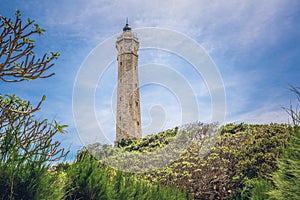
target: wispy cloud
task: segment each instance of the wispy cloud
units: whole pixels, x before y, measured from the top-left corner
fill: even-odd
[[[279,32],[278,20],[287,23],[281,18],[296,11],[297,2],[276,0],[274,1],[244,1],[232,0],[224,2],[206,0],[202,1],[191,0],[191,1],[172,0],[162,1],[158,0],[148,1],[131,0],[119,1],[101,1],[91,0],[89,2],[78,0],[71,3],[67,2],[46,2],[40,3],[40,8],[39,12],[43,12],[44,23],[54,28],[64,29],[83,37],[88,37],[91,39],[107,37],[111,34],[121,31],[120,24],[124,23],[128,16],[133,27],[151,27],[149,26],[168,28],[185,33],[190,36],[198,38],[203,41],[208,41],[216,46],[226,48],[222,41],[227,40],[227,46],[232,46],[236,48],[241,48],[258,43],[263,40],[266,42],[276,42]],[[47,7],[46,11],[43,7]]]
[[[287,113],[282,109],[278,108],[278,104],[268,105],[270,104],[266,104],[259,108],[257,109],[232,116],[228,117],[227,122],[228,123],[239,123],[243,122],[248,123],[261,124],[278,123],[289,122],[289,117]]]

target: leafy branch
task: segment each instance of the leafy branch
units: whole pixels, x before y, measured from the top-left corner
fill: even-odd
[[[33,80],[39,78],[47,78],[54,75],[54,73],[46,74],[44,73],[49,69],[54,66],[53,60],[58,58],[61,55],[57,52],[45,53],[41,58],[37,58],[33,52],[35,40],[32,39],[32,36],[36,35],[40,36],[46,31],[38,25],[34,23],[34,21],[30,19],[24,24],[20,17],[21,15],[18,9],[15,14],[15,20],[1,16],[0,17],[1,22],[0,25],[0,80],[7,82],[20,82],[26,80]]]
[[[1,157],[0,159],[3,163],[12,158],[11,153],[17,151],[19,156],[22,155],[23,158],[26,158],[27,162],[34,162],[38,160],[39,162],[52,161],[56,161],[65,156],[67,152],[59,148],[60,142],[56,141],[52,141],[53,137],[57,132],[64,133],[66,126],[64,125],[59,125],[55,120],[53,124],[49,123],[47,119],[39,121],[34,119],[31,113],[33,109],[29,101],[25,101],[14,95],[0,96],[0,102],[1,106],[0,111],[0,147]],[[5,106],[5,110],[1,108]],[[11,112],[12,110],[16,112]]]

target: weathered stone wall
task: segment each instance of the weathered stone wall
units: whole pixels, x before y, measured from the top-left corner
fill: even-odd
[[[142,135],[141,126],[140,101],[139,85],[138,74],[138,54],[139,42],[136,36],[130,31],[124,31],[122,35],[118,37],[116,43],[116,47],[118,51],[118,89],[117,102],[116,135],[116,142],[123,138],[141,139]]]

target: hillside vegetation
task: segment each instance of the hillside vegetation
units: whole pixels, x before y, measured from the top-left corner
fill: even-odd
[[[296,128],[286,124],[253,125],[241,123],[242,124],[228,124],[216,130],[216,124],[205,124],[198,122],[178,128],[170,129],[155,135],[150,135],[140,140],[122,140],[118,143],[118,147],[107,146],[102,146],[99,144],[92,145],[88,148],[101,162],[118,169],[133,172],[138,172],[138,176],[142,179],[147,180],[149,183],[158,184],[169,187],[173,187],[188,191],[195,199],[251,199],[257,192],[261,199],[271,198],[272,193],[267,192],[274,189],[275,183],[272,176],[278,169],[278,159],[282,158],[285,150],[289,145]]]
[[[94,144],[79,152],[75,161],[71,163],[60,163],[46,172],[45,171],[39,176],[38,191],[28,191],[30,184],[37,182],[21,173],[15,174],[12,181],[9,173],[13,170],[13,166],[9,169],[4,169],[5,165],[1,165],[1,175],[0,187],[15,190],[11,198],[4,195],[10,192],[0,194],[0,199],[127,199],[297,199],[299,195],[296,189],[299,185],[299,168],[299,128],[284,124],[257,125],[241,124],[229,124],[220,128],[216,135],[208,134],[211,130],[215,128],[215,124],[192,123],[182,128],[170,129],[155,135],[150,135],[140,140],[121,140],[116,147],[107,145],[104,147],[98,144]],[[110,156],[121,159],[125,152],[137,155],[159,151],[171,144],[179,138],[184,142],[189,141],[190,143],[179,150],[163,167],[155,168],[137,173],[123,172],[106,165],[105,158]],[[138,160],[129,168],[134,169],[138,168],[142,161]],[[32,168],[28,164],[28,168],[33,175],[38,169]],[[294,195],[290,198],[286,196],[288,190]],[[157,154],[157,158],[153,160],[161,159],[165,155]],[[212,135],[214,139],[213,143],[209,142]],[[98,153],[95,157],[89,152]],[[207,146],[203,141],[212,145]],[[139,159],[138,155],[132,159]],[[28,192],[23,193],[26,187]],[[283,159],[280,163],[277,159]],[[294,183],[292,187],[288,184]]]
[[[284,149],[288,144],[290,137],[293,132],[293,128],[285,124],[255,125],[243,124],[229,124],[222,127],[218,135],[215,136],[215,141],[214,145],[210,147],[209,151],[203,154],[203,142],[200,138],[211,125],[206,125],[199,123],[189,125],[189,127],[195,127],[198,129],[189,128],[188,131],[192,132],[193,138],[187,149],[181,152],[180,156],[169,165],[151,172],[144,173],[140,176],[145,178],[149,181],[155,183],[159,183],[166,186],[170,186],[185,189],[197,199],[249,199],[258,181],[265,180],[272,188],[271,174],[278,170],[277,159],[281,157]],[[156,135],[148,136],[141,140],[134,141],[128,140],[124,140],[119,143],[119,147],[127,151],[146,152],[152,152],[158,148],[162,148],[176,137],[179,128],[175,128]]]

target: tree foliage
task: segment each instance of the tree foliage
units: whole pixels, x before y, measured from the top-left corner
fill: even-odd
[[[41,199],[40,197],[46,194],[53,194],[52,187],[55,181],[47,172],[50,162],[57,161],[66,156],[65,150],[60,147],[60,142],[53,140],[54,135],[59,132],[64,133],[65,125],[58,125],[56,121],[50,122],[46,119],[35,119],[34,113],[40,109],[41,104],[45,99],[44,95],[37,106],[33,106],[29,101],[23,100],[14,94],[8,95],[0,95],[0,186],[1,190],[0,199]],[[45,74],[54,64],[52,61],[58,57],[58,53],[45,54],[39,59],[33,51],[35,47],[32,37],[36,35],[40,35],[45,31],[29,19],[25,22],[21,19],[19,11],[16,11],[15,20],[1,16],[0,31],[0,80],[7,82],[18,82],[26,80],[33,80],[39,78],[46,78],[51,76],[55,73]],[[54,195],[49,195],[50,199]]]
[[[193,137],[192,143],[188,147],[185,152],[181,152],[181,156],[177,159],[171,162],[169,166],[141,175],[151,182],[183,189],[187,189],[196,199],[222,199],[226,198],[241,199],[249,199],[252,193],[252,189],[256,186],[252,180],[260,179],[268,177],[271,173],[277,170],[276,159],[282,155],[283,148],[287,145],[288,139],[292,131],[292,126],[281,124],[259,125],[235,124],[229,124],[222,127],[219,136],[217,136],[214,147],[208,146],[210,151],[203,153],[204,145],[210,142],[203,134],[209,133],[210,125],[204,125],[200,126],[196,123],[188,126],[195,127],[188,129]],[[174,136],[173,131],[169,130],[160,134],[149,136],[144,139],[130,142],[123,142],[129,146],[122,145],[121,148],[131,151],[142,152],[153,151],[160,147],[164,149],[165,141],[168,141],[168,136],[172,141]]]
[[[32,105],[27,101],[21,99],[15,95],[7,95],[5,96],[0,96],[0,102],[1,106],[0,111],[0,133],[1,137],[0,142],[0,151],[1,149],[0,161],[4,163],[16,160],[20,162],[25,162],[30,163],[39,162],[43,163],[47,161],[56,161],[65,156],[64,149],[59,148],[61,142],[53,141],[53,136],[60,131],[45,119],[40,121],[34,119],[32,112]]]

